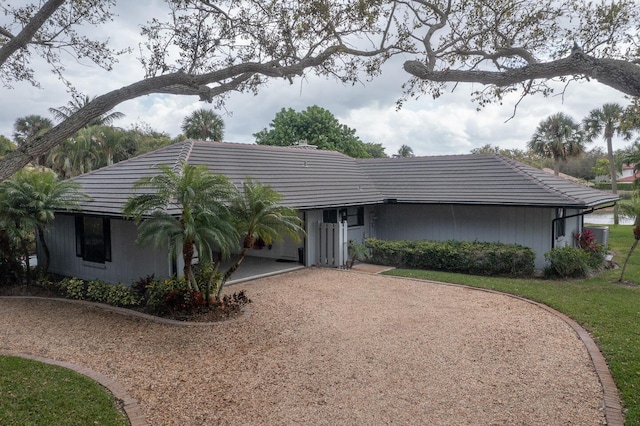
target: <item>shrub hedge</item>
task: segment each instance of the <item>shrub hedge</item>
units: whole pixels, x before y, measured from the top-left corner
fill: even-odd
[[[530,248],[515,244],[457,241],[386,241],[370,238],[365,241],[366,246],[371,250],[370,262],[402,268],[408,268],[466,273],[480,275],[530,276],[534,270],[535,252]]]

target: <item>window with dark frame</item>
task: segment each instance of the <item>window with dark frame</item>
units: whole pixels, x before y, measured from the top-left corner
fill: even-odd
[[[99,263],[104,263],[111,260],[110,219],[93,216],[75,216],[76,245],[76,256],[81,257],[84,261]]]
[[[347,221],[347,225],[351,227],[356,226],[364,226],[364,207],[349,207],[340,210],[340,215],[343,221],[345,220]]]

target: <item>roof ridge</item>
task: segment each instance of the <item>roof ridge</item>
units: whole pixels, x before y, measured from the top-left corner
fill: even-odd
[[[192,138],[187,140],[185,140],[182,148],[179,154],[177,155],[175,163],[172,168],[173,172],[177,173],[181,173],[183,168],[183,164],[187,163],[193,149],[195,142]]]
[[[550,185],[532,173],[525,169],[530,169],[534,171],[540,171],[541,173],[545,173],[547,178],[562,179],[568,184],[583,186],[578,184],[554,175],[548,175],[543,171],[521,162],[503,156],[499,154],[492,154],[504,164],[508,166],[518,173],[529,178],[535,183],[547,189],[570,199],[575,202],[581,201],[576,197],[572,196],[564,191],[562,191],[555,187]]]
[[[317,150],[304,150],[293,146],[269,145],[263,144],[258,144],[254,142],[249,143],[241,142],[219,141],[214,141],[194,140],[193,142],[201,144],[218,145],[226,145],[240,148],[245,147],[249,147],[252,149],[291,152],[318,152],[324,154],[328,154],[340,156],[356,160],[358,159],[349,156],[341,152],[333,150],[315,149]]]

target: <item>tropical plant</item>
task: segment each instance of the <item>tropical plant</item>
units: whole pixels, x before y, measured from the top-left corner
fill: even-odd
[[[531,139],[528,143],[528,148],[532,151],[544,158],[551,158],[554,162],[554,173],[557,177],[559,174],[560,161],[566,162],[569,157],[576,156],[584,152],[584,147],[578,125],[571,117],[563,113],[556,113],[543,120],[538,126]]]
[[[14,123],[14,135],[13,133],[14,140],[18,145],[22,145],[28,140],[42,134],[51,128],[53,124],[50,119],[37,115],[28,115],[28,116],[17,118]]]
[[[393,156],[396,157],[403,158],[414,157],[415,155],[412,148],[410,146],[406,145],[402,145],[399,149],[397,154]]]
[[[629,127],[625,108],[615,103],[608,103],[599,108],[593,109],[583,121],[583,125],[587,139],[591,141],[597,137],[602,135],[606,142],[607,146],[607,155],[609,163],[609,175],[611,179],[611,188],[613,194],[617,194],[617,178],[616,163],[612,143],[613,136],[617,135],[628,141],[632,136],[633,130]],[[617,204],[614,210],[614,224],[619,224],[618,209]]]
[[[259,241],[269,245],[276,241],[280,241],[285,234],[298,241],[304,233],[301,220],[294,209],[281,205],[282,195],[268,186],[247,178],[244,182],[241,190],[236,190],[231,197],[229,207],[235,228],[240,236],[241,241],[240,245],[241,249],[234,262],[222,276],[215,290],[215,296],[218,300],[222,289],[226,282],[238,268],[251,248]]]
[[[63,106],[58,108],[49,108],[49,112],[53,115],[56,120],[60,122],[67,120],[74,114],[95,100],[96,97],[90,98],[88,96],[74,95],[72,99],[68,102],[67,106]],[[125,114],[118,112],[109,112],[107,111],[86,123],[83,127],[102,126],[107,126],[112,124],[116,120],[125,117]]]
[[[79,183],[72,181],[60,181],[52,171],[36,169],[23,169],[7,180],[0,184],[0,189],[6,214],[13,218],[17,228],[24,229],[30,225],[35,226],[37,237],[45,257],[44,271],[47,272],[50,264],[50,253],[45,238],[45,231],[52,223],[57,210],[79,209],[82,202],[90,198],[82,192]]]
[[[187,138],[212,141],[222,141],[224,138],[224,122],[221,117],[212,110],[204,109],[199,109],[184,118],[181,128]]]
[[[353,268],[356,261],[362,261],[368,259],[370,256],[370,251],[368,247],[364,244],[358,242],[354,240],[349,240],[348,245],[348,256],[349,258],[346,266],[348,270],[349,269]]]
[[[636,190],[631,200],[627,201],[623,201],[619,203],[620,207],[620,214],[624,217],[630,218],[634,220],[633,227],[634,240],[625,259],[620,276],[619,281],[623,281],[626,268],[630,258],[637,246],[640,239],[640,194]]]
[[[200,291],[193,272],[192,264],[196,249],[201,262],[209,262],[213,252],[220,252],[226,255],[231,247],[238,241],[237,233],[230,221],[226,203],[232,190],[231,184],[226,177],[212,174],[203,166],[195,166],[182,163],[175,170],[166,165],[157,165],[158,174],[141,178],[133,187],[139,189],[143,188],[149,191],[131,197],[125,204],[123,211],[125,216],[132,217],[138,225],[139,234],[137,241],[140,245],[168,246],[170,258],[175,258],[181,251],[184,264],[183,272],[190,289]]]
[[[24,146],[27,142],[32,140],[35,138],[44,134],[53,127],[53,123],[47,118],[37,115],[31,115],[19,118],[14,123],[14,135],[13,133],[14,140],[18,146]],[[41,166],[45,163],[46,155],[40,155],[36,157],[36,164]]]
[[[27,266],[27,280],[30,280],[29,249],[28,245],[31,240],[32,233],[30,231],[33,227],[33,223],[31,219],[27,217],[18,215],[13,212],[5,194],[0,187],[0,284],[14,284],[18,282],[23,278],[23,270],[22,259]]]

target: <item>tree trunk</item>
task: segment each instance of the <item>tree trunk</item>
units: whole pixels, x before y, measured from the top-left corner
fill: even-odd
[[[237,89],[249,80],[255,74],[277,78],[301,75],[308,68],[318,66],[337,53],[346,51],[344,46],[329,46],[314,56],[307,56],[289,65],[281,64],[275,61],[263,63],[250,62],[232,65],[210,72],[194,75],[188,74],[181,71],[143,79],[134,83],[98,96],[66,119],[45,133],[35,137],[0,159],[0,182],[6,179],[38,156],[49,153],[53,148],[71,136],[91,121],[125,101],[155,93],[192,96],[199,96],[201,100],[211,102],[216,97]],[[8,44],[0,48],[1,53]],[[60,0],[56,0],[57,3],[64,3]],[[212,83],[216,87],[208,87]]]
[[[237,270],[247,254],[249,249],[248,247],[244,247],[238,256],[235,262],[229,268],[222,277],[220,285],[216,293],[216,298],[219,298],[222,290],[226,282],[236,270]]]
[[[629,260],[633,252],[637,246],[639,241],[636,237],[629,251],[622,268],[621,275],[618,281],[621,282],[623,281],[625,271]]]
[[[560,159],[556,157],[555,159],[554,157],[554,174],[555,176],[559,176]]]
[[[26,273],[26,281],[29,286],[31,283],[31,272],[29,254],[27,243],[23,241],[21,244],[22,245],[23,255],[25,259]]]
[[[609,168],[611,180],[611,188],[614,195],[618,195],[617,186],[617,175],[616,170],[613,153],[612,142],[612,135],[607,135],[606,137],[608,154]],[[619,223],[618,205],[616,204],[614,207],[614,225],[618,225]]]
[[[183,263],[184,261],[183,273],[189,289],[199,291],[198,285],[193,274],[192,263],[194,252],[194,246],[193,242],[189,241],[185,241],[183,244]]]
[[[50,252],[48,247],[45,241],[45,238],[43,229],[39,226],[37,228],[38,237],[42,247],[44,253],[45,259],[45,263],[43,269],[45,273],[47,273],[50,265]]]

